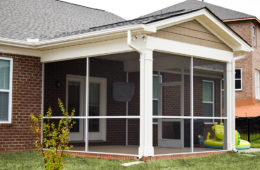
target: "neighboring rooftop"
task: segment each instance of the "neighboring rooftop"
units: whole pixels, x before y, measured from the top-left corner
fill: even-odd
[[[79,30],[87,30],[90,28],[122,21],[124,21],[124,19],[116,15],[106,11],[82,6],[61,1],[55,0],[0,0],[0,37],[12,39],[25,40],[29,38],[34,39],[44,40],[51,39],[58,37],[62,37],[67,35],[68,32],[70,36],[74,32],[80,33]]]
[[[194,10],[206,7],[211,11],[218,17],[223,20],[237,19],[246,18],[250,18],[255,17],[255,16],[240,12],[222,7],[218,6],[208,3],[196,0],[187,0],[185,1],[174,5],[157,11],[140,17],[144,17],[151,16],[161,14],[168,13],[172,11],[175,11],[183,9],[190,10]]]

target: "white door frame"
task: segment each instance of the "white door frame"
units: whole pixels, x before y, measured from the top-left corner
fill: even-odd
[[[85,106],[85,100],[86,80],[85,76],[75,75],[66,75],[66,106],[67,110],[68,102],[68,82],[71,81],[78,81],[82,87],[80,90],[80,116],[85,116],[86,109]],[[89,77],[89,83],[99,83],[100,85],[100,116],[105,116],[107,115],[106,110],[107,112],[107,80],[106,78],[96,77]],[[100,132],[89,132],[88,135],[88,140],[99,141],[106,141],[106,119],[99,119],[100,122],[99,125]],[[75,133],[76,132],[71,132],[70,135],[70,140],[75,141],[83,141],[84,139],[84,130],[85,132],[84,125],[85,127],[84,119],[80,119],[80,131]]]

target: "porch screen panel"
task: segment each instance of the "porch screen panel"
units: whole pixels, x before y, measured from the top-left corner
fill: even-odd
[[[216,151],[223,150],[225,145],[225,136],[224,136],[226,129],[225,127],[226,125],[224,120],[208,119],[194,119],[194,125],[193,130],[194,138],[193,143],[194,141],[193,147],[194,145],[194,152],[199,152]],[[213,122],[214,120],[214,123],[204,123],[207,122]]]
[[[75,115],[73,116],[79,116],[80,110],[80,84],[79,82],[75,82],[71,81],[70,80],[69,85],[68,94],[69,92],[68,107],[69,111],[72,111],[70,110],[75,109]],[[79,132],[79,119],[76,119],[72,121],[75,121],[75,123],[72,130],[70,131],[73,132]]]
[[[100,84],[96,83],[90,83],[89,88],[89,116],[100,116]],[[90,120],[89,121],[89,132],[99,132],[99,119],[92,119]]]

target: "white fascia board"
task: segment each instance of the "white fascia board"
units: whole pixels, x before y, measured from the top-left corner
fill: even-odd
[[[27,48],[31,48],[34,43],[30,43],[26,41],[19,40],[6,38],[0,37],[0,45],[11,46],[18,47]]]
[[[161,29],[175,25],[189,21],[196,19],[199,22],[211,32],[220,39],[231,48],[234,52],[238,51],[239,52],[251,52],[253,49],[237,35],[228,27],[220,21],[214,16],[206,9],[202,9],[197,11],[171,18],[162,20],[160,21],[149,24],[146,25],[144,29],[150,30],[152,31]],[[203,18],[205,19],[206,18],[214,23],[215,24],[211,26],[215,28],[214,29],[210,28]],[[213,30],[216,29],[222,30],[225,35],[220,35]]]
[[[233,53],[228,51],[221,50],[213,48],[196,45],[182,42],[164,39],[150,36],[147,36],[147,39],[146,44],[148,49],[152,49],[156,51],[168,53],[187,56],[193,56],[199,58],[223,62],[231,62],[231,61],[233,57]]]
[[[42,56],[42,52],[38,50],[35,50],[21,47],[17,47],[2,45],[0,45],[0,53],[14,54],[18,55],[22,55],[31,56],[40,57]]]
[[[43,63],[50,62],[66,60],[81,58],[98,56],[118,53],[129,52],[134,50],[128,46],[127,43],[127,39],[125,38],[120,38],[118,39],[103,41],[94,43],[90,43],[81,45],[66,47],[44,51],[44,52],[41,58],[41,62],[45,62]]]

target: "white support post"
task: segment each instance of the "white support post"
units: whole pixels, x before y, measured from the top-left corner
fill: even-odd
[[[45,75],[45,65],[46,64],[42,63],[42,91],[41,106],[41,113],[44,118],[44,88],[45,82],[44,84],[45,78],[44,79]],[[42,119],[41,121],[41,145],[43,142],[43,123],[44,123]]]
[[[154,155],[153,140],[153,118],[152,120],[153,113],[153,109],[152,105],[153,95],[152,97],[153,91],[153,51],[149,49],[144,49],[141,51],[140,58],[140,140],[139,153],[139,157],[145,157],[152,156]]]
[[[227,119],[225,125],[225,143],[224,148],[227,150],[234,150],[235,148],[235,139],[234,141],[235,135],[235,129],[234,125],[235,119],[233,107],[235,101],[233,101],[234,81],[234,73],[233,69],[232,62],[228,62],[227,64],[226,62],[225,77],[225,112]]]
[[[125,131],[126,135],[126,140],[125,138],[126,142],[125,140],[125,145],[128,146],[128,119],[126,119],[126,133]],[[130,103],[126,102],[126,116],[128,116],[128,104]],[[127,84],[129,80],[128,73],[129,72],[126,72],[126,80]]]
[[[88,150],[88,129],[89,119],[87,118],[89,114],[89,69],[90,71],[89,66],[89,58],[86,58],[86,83],[85,87],[86,85],[85,98],[85,110],[86,114],[85,123],[85,152],[89,151]]]
[[[190,145],[191,149],[190,147],[192,154],[194,151],[194,116],[193,118],[194,114],[193,111],[194,113],[193,106],[194,108],[193,99],[193,83],[194,85],[193,80],[193,57],[191,57],[190,60],[190,113],[191,117],[190,124]]]

